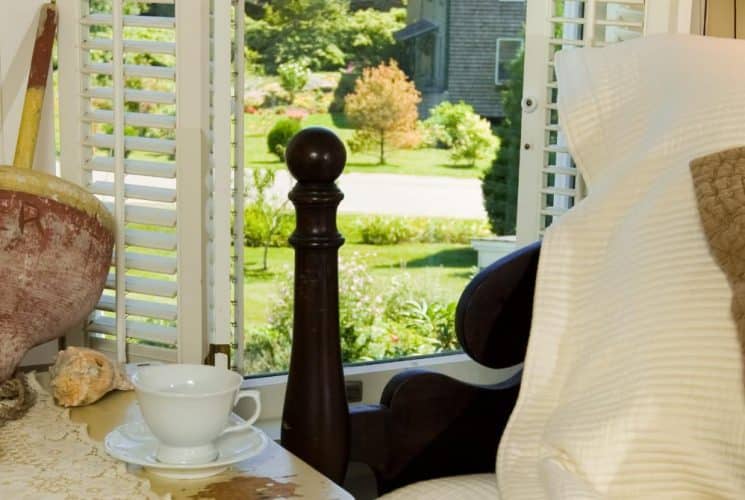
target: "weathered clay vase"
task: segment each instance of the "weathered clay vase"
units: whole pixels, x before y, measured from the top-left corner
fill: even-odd
[[[59,337],[86,317],[95,306],[101,294],[110,265],[114,240],[112,216],[95,197],[80,187],[56,177],[31,170],[0,166],[0,383],[10,378],[24,355],[30,348]]]
[[[24,355],[30,348],[61,336],[69,329],[82,321],[94,308],[101,294],[110,264],[114,240],[112,216],[95,197],[80,187],[56,177],[32,170],[33,160],[58,16],[56,4],[41,5],[13,166],[0,166],[0,385],[11,377]]]

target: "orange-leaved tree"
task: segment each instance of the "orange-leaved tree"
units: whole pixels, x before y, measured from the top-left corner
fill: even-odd
[[[418,116],[417,105],[421,100],[420,92],[392,59],[388,64],[383,63],[376,67],[365,68],[361,77],[357,80],[354,91],[345,98],[345,113],[356,129],[354,140],[358,144],[372,141],[379,147],[379,163],[384,165],[386,145],[390,142],[395,144],[399,139],[405,141],[406,136],[416,132]]]

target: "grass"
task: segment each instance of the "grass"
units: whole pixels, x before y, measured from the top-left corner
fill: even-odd
[[[356,253],[367,263],[376,286],[383,287],[393,278],[407,274],[416,287],[428,289],[434,297],[450,301],[457,299],[473,273],[476,262],[476,252],[470,248],[462,245],[440,244],[408,244],[388,246],[376,246],[351,243],[344,246],[340,252],[341,258]],[[294,254],[292,248],[273,248],[269,250],[268,271],[260,271],[262,248],[246,248],[246,263],[245,268],[246,280],[244,301],[247,324],[264,324],[267,319],[269,306],[278,286],[275,281],[284,269],[292,269]]]
[[[467,245],[437,243],[427,244],[417,243],[381,246],[362,244],[359,232],[353,223],[354,216],[345,215],[340,218],[340,230],[348,242],[339,250],[342,259],[356,253],[366,263],[376,287],[384,287],[395,277],[407,275],[416,287],[429,290],[433,298],[450,301],[456,300],[473,274],[477,263],[477,253]],[[294,250],[290,248],[270,248],[268,256],[268,271],[261,270],[263,248],[245,248],[245,271],[246,279],[244,304],[246,313],[246,323],[250,325],[266,323],[269,306],[277,289],[277,280],[286,269],[293,269]]]
[[[356,253],[367,266],[376,287],[386,287],[392,279],[407,275],[417,288],[427,289],[433,299],[453,301],[458,299],[462,291],[475,272],[477,263],[477,254],[470,246],[462,244],[438,243],[410,243],[394,245],[373,245],[363,244],[356,214],[340,214],[337,219],[340,232],[344,235],[346,242],[339,251],[342,259]],[[245,247],[245,267],[244,303],[247,326],[266,324],[270,305],[278,289],[278,281],[286,271],[294,268],[294,249],[287,247],[268,249],[268,271],[261,270],[263,248]],[[131,271],[129,275],[157,279],[176,279],[165,275],[142,271]],[[137,252],[176,257],[173,252],[137,248]],[[132,224],[130,228],[160,232],[172,232],[164,228]],[[153,297],[131,294],[133,298],[162,301]],[[163,302],[174,303],[163,298]]]
[[[448,150],[432,148],[423,148],[411,150],[391,149],[386,153],[386,164],[379,166],[377,154],[370,152],[350,153],[345,171],[360,173],[387,173],[426,176],[440,176],[462,178],[480,178],[484,169],[490,164],[491,158],[478,161],[474,167],[453,163]],[[285,168],[284,164],[279,161],[276,156],[268,152],[266,144],[266,135],[273,124],[280,116],[276,115],[246,114],[245,119],[245,136],[246,166],[279,169]],[[355,133],[342,114],[311,114],[302,121],[303,126],[322,126],[332,129],[345,142]]]

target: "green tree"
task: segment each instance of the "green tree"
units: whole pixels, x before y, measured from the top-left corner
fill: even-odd
[[[340,27],[345,25],[348,14],[348,2],[343,0],[277,0],[264,4],[260,19],[248,18],[246,26],[246,45],[261,55],[263,64],[269,72],[274,73],[280,64],[305,57],[313,70],[339,68],[345,63],[345,56],[338,44]]]
[[[268,251],[271,246],[279,246],[285,242],[277,241],[277,237],[290,232],[292,228],[293,216],[286,209],[289,200],[280,201],[278,196],[272,196],[270,190],[275,181],[275,171],[268,169],[263,170],[257,169],[251,169],[251,183],[248,187],[248,194],[251,201],[245,209],[244,224],[246,243],[250,246],[258,246],[263,247],[262,271],[266,271],[268,267]]]
[[[373,68],[366,68],[355,84],[355,91],[345,98],[345,112],[356,129],[355,136],[363,142],[373,141],[378,147],[380,164],[385,164],[385,149],[388,142],[416,131],[418,117],[417,106],[422,96],[395,61],[391,60],[388,64],[382,64]]]
[[[246,25],[246,44],[252,53],[261,54],[261,62],[268,73],[275,73],[279,65],[287,62],[305,59],[312,70],[335,70],[350,63],[366,66],[375,64],[394,56],[396,44],[393,33],[405,26],[405,9],[398,8],[383,12],[369,9],[350,12],[348,0],[278,0],[253,6]]]
[[[523,73],[524,55],[520,54],[512,64],[510,71],[511,79],[501,93],[505,117],[496,129],[496,133],[500,140],[500,146],[495,159],[490,169],[486,171],[482,181],[482,188],[485,206],[492,231],[496,234],[514,234],[516,226],[519,159],[520,155],[520,136],[521,130]]]
[[[362,67],[374,66],[397,56],[397,43],[393,34],[406,25],[406,9],[396,8],[388,11],[382,11],[371,9],[358,10],[348,17],[342,32],[340,45],[346,56],[347,62]]]

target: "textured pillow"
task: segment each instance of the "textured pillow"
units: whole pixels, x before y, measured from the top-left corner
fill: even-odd
[[[726,150],[694,160],[691,164],[691,169],[702,225],[714,257],[725,273],[733,293],[732,302],[732,314],[737,326],[739,343],[745,361],[745,147]]]
[[[500,445],[497,468],[499,490],[503,498],[745,498],[745,402],[740,351],[730,305],[732,293],[726,277],[711,254],[698,213],[689,164],[695,158],[745,142],[745,42],[685,36],[661,36],[635,40],[602,49],[577,49],[557,56],[561,118],[571,150],[589,184],[589,196],[546,232],[539,266],[533,321],[520,396]]]

